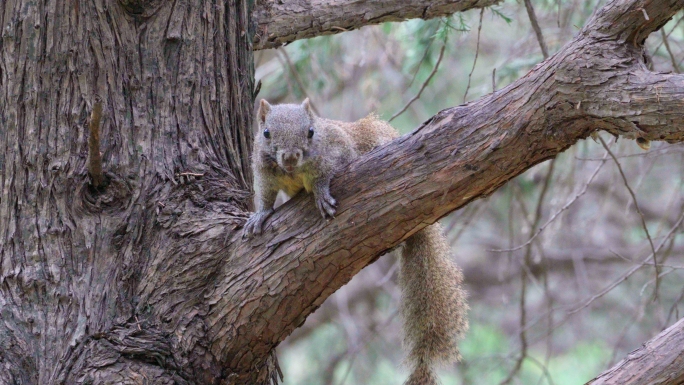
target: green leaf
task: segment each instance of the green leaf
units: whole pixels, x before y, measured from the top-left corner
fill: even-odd
[[[498,16],[499,17],[504,20],[507,24],[511,24],[513,21],[511,18],[506,15],[500,10],[495,7],[491,7],[490,9],[494,15]]]

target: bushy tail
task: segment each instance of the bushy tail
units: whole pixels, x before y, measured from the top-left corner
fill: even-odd
[[[430,364],[425,362],[420,362],[414,369],[409,378],[405,383],[405,385],[439,385],[436,374],[434,372]]]
[[[415,234],[406,240],[401,258],[402,262],[400,280],[403,294],[402,307],[405,335],[404,340],[408,353],[407,361],[413,373],[404,385],[434,385],[438,384],[432,365],[450,363],[460,359],[457,343],[468,329],[466,314],[468,309],[462,285],[463,278],[460,269],[449,259],[449,247],[439,224],[434,224]]]

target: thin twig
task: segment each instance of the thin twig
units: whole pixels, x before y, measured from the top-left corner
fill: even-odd
[[[376,324],[370,329],[371,333],[371,337],[364,340],[348,348],[345,354],[350,356],[348,365],[347,369],[345,373],[337,384],[341,385],[345,384],[348,377],[351,372],[355,360],[358,354],[361,350],[365,348],[372,343],[374,339],[380,335],[380,333],[377,333],[387,328],[390,324],[397,316],[399,312],[395,310],[385,321],[378,325]]]
[[[641,263],[633,267],[620,277],[607,286],[599,292],[593,295],[580,306],[568,311],[566,315],[571,315],[576,313],[582,310],[588,306],[592,303],[597,299],[602,297],[613,289],[621,283],[626,280],[643,266]]]
[[[529,358],[530,362],[531,362],[538,366],[543,372],[543,376],[539,378],[541,383],[541,378],[545,378],[548,384],[550,385],[554,385],[554,383],[551,376],[547,365],[543,363],[531,356]]]
[[[422,93],[437,71],[441,62],[446,48],[446,44],[443,44],[440,51],[437,61],[432,71],[426,80],[423,84],[419,91],[403,108],[392,116],[388,121],[390,122],[398,116],[407,110],[412,103],[418,99],[419,99]]]
[[[618,253],[613,250],[609,250],[609,252],[621,259],[627,262],[634,263],[634,261]],[[684,270],[684,266],[673,265],[660,263],[659,266],[673,269],[678,270]],[[654,262],[646,261],[641,263],[641,266],[652,266]]]
[[[642,157],[646,158],[657,157],[673,154],[680,154],[684,153],[684,147],[667,146],[661,147],[648,152],[643,152],[632,154],[623,155],[615,156],[619,159],[625,158]],[[585,161],[602,161],[605,159],[597,158],[585,158],[575,157],[576,160]]]
[[[660,269],[657,263],[657,253],[652,239],[648,230],[644,215],[639,206],[634,192],[631,188],[620,164],[618,160],[603,139],[599,136],[599,140],[608,153],[614,161],[617,167],[625,185],[634,202],[635,208],[640,216],[643,229],[648,239],[653,255],[653,261],[656,274],[656,277],[654,293],[654,299],[658,299],[659,279]]]
[[[684,20],[684,16],[683,16],[678,19],[678,20],[674,25],[670,32],[669,31],[666,35],[668,38],[674,30],[676,30],[677,27],[682,20]],[[657,47],[653,50],[653,54],[654,56],[663,44],[665,42],[661,41]]]
[[[298,85],[300,89],[306,98],[310,98],[309,97],[303,82],[298,73],[289,56],[284,48],[276,50],[284,57],[289,69]],[[316,114],[319,114],[319,112],[315,106],[315,104],[310,101],[310,105]]]
[[[461,218],[465,218],[470,219],[472,216],[474,211],[476,211],[480,207],[476,204],[471,204],[462,209],[458,211],[458,215],[453,215],[449,216],[449,223],[445,226],[443,230],[445,234],[450,234],[457,224],[461,223]],[[450,242],[451,245],[455,242]],[[461,228],[465,226],[462,225]]]
[[[553,158],[549,164],[549,166],[540,195],[538,200],[533,223],[532,230],[534,230],[538,225],[541,218],[542,205],[549,186],[551,181],[555,166],[556,158]],[[526,254],[529,254],[530,247],[528,247]]]
[[[102,165],[102,156],[100,152],[100,134],[99,129],[102,113],[102,102],[99,97],[97,97],[91,115],[89,126],[90,135],[88,140],[89,152],[88,170],[91,177],[93,187],[98,188],[102,186],[104,182],[104,179]]]
[[[644,266],[649,265],[648,261],[652,258],[650,254],[643,258],[636,265],[626,271],[619,277],[597,293],[585,300],[576,302],[574,305],[564,306],[562,307],[571,310],[566,310],[566,316],[562,319],[555,323],[554,328],[557,328],[566,323],[572,316],[590,305],[596,300],[602,297],[608,293],[614,288],[629,278],[637,271]],[[658,252],[664,245],[674,234],[684,221],[684,206],[682,212],[682,213],[674,225],[670,229],[656,249]],[[534,327],[539,321],[546,318],[549,314],[541,314],[534,320],[526,325],[527,329]],[[555,310],[562,310],[560,308]]]
[[[537,243],[539,248],[542,249],[540,253],[542,259],[540,265],[542,266],[544,295],[546,304],[546,308],[548,312],[547,325],[547,341],[544,365],[548,365],[551,357],[553,333],[553,315],[551,311],[553,307],[553,298],[550,293],[549,284],[549,264],[548,260],[543,252],[543,246],[538,241]],[[548,189],[554,170],[555,163],[558,158],[554,158],[551,162],[539,200],[537,210],[537,214],[534,227],[532,229],[537,227],[541,218],[541,206],[544,200],[543,196],[545,195]],[[538,384],[540,384],[542,377],[540,377]]]
[[[526,334],[526,310],[525,306],[526,298],[526,272],[523,268],[521,272],[521,285],[520,310],[520,324],[521,330],[519,335],[521,343],[521,352],[514,367],[506,378],[499,384],[504,385],[509,384],[520,370],[524,361],[527,357],[528,344]],[[548,190],[555,166],[556,157],[550,163],[539,198],[538,199],[535,211],[535,216],[530,229],[533,231],[539,224],[541,218],[543,202]],[[527,245],[523,261],[525,267],[529,267],[531,263],[531,244]]]
[[[527,12],[538,42],[540,46],[544,59],[549,57],[548,49],[544,40],[541,29],[538,22],[532,5],[530,0],[526,0],[524,1]]]
[[[637,322],[641,321],[645,313],[645,307],[648,301],[640,300],[640,306],[636,309],[635,314],[631,317],[631,321],[624,327],[618,338],[616,343],[613,344],[613,352],[610,359],[608,367],[612,367],[614,364],[620,347],[625,339],[630,328]]]
[[[526,273],[524,269],[521,272],[521,295],[519,304],[520,310],[520,330],[519,337],[521,341],[521,351],[512,370],[511,370],[506,378],[500,382],[500,385],[505,385],[509,384],[520,370],[524,361],[527,356],[527,349],[528,347],[526,335],[526,305],[525,307],[526,299],[526,293],[527,281],[525,278]]]
[[[420,68],[430,52],[430,49],[434,40],[435,39],[431,39],[428,43],[428,44],[425,50],[421,59],[418,63],[414,72],[412,76],[412,78],[407,87],[407,89],[410,88],[416,79]]]
[[[617,279],[611,283],[598,293],[593,295],[587,300],[580,305],[567,312],[568,315],[574,314],[587,307],[597,299],[602,297],[631,276],[642,267],[648,265],[648,260],[652,258],[653,253],[651,253]],[[660,250],[665,243],[682,223],[684,219],[684,211],[678,220],[656,249],[656,252]]]
[[[528,245],[537,238],[542,231],[549,225],[563,212],[569,208],[572,204],[576,202],[578,198],[585,194],[589,186],[604,164],[607,159],[608,154],[606,153],[603,158],[601,163],[595,170],[581,191],[577,194],[548,220],[545,224],[541,226],[533,236],[524,243],[520,245],[513,248],[505,249],[491,249],[487,251],[500,252],[507,252],[519,250]]]
[[[465,103],[467,96],[471,83],[471,78],[475,68],[477,61],[479,53],[480,38],[484,9],[482,7],[480,14],[478,29],[475,56],[472,68],[469,74],[467,86],[464,94],[463,103]]]
[[[461,228],[457,231],[455,235],[449,238],[449,244],[455,244],[461,236],[469,226],[470,222],[476,217],[476,215],[485,205],[471,205],[470,206],[474,207],[469,214],[464,213],[463,217],[466,219],[461,220]],[[446,230],[445,229],[445,234],[449,234],[453,228],[453,225],[450,224],[451,229]],[[455,225],[456,220],[452,221]]]
[[[673,314],[675,315],[675,319],[679,319],[679,313],[678,306],[677,306],[684,298],[684,288],[680,293],[676,300],[673,303],[668,313],[668,315],[666,321],[668,324]]]
[[[661,35],[666,49],[670,57],[674,71],[677,73],[680,73],[680,70],[673,53],[672,52],[668,41],[668,37],[665,33],[663,29],[661,29]]]
[[[675,271],[679,270],[681,269],[673,268],[669,268],[668,266],[668,271],[661,272],[657,278],[655,279],[652,279],[648,281],[643,285],[641,290],[640,291],[639,295],[642,296],[646,289],[652,282],[656,282],[656,279],[661,279],[663,277]],[[658,267],[662,267],[662,263],[661,265]]]

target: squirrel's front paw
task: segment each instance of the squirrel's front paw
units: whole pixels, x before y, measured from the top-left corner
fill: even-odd
[[[274,210],[265,210],[254,213],[247,220],[244,225],[243,230],[243,237],[249,238],[253,235],[259,235],[262,233],[263,223],[266,219]]]
[[[328,191],[324,191],[319,194],[315,194],[315,198],[316,204],[324,219],[328,217],[328,216],[332,218],[336,212],[336,207],[337,203],[335,199],[332,197]]]

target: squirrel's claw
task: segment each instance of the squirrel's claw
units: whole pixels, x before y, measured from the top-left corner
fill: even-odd
[[[266,219],[273,211],[272,209],[270,210],[265,210],[254,213],[247,220],[244,225],[243,230],[243,238],[250,238],[254,235],[260,235],[262,232],[263,224]]]
[[[333,218],[336,212],[336,208],[337,203],[335,199],[328,193],[322,193],[324,194],[317,195],[315,199],[316,200],[316,204],[323,218],[327,220],[327,217]]]

